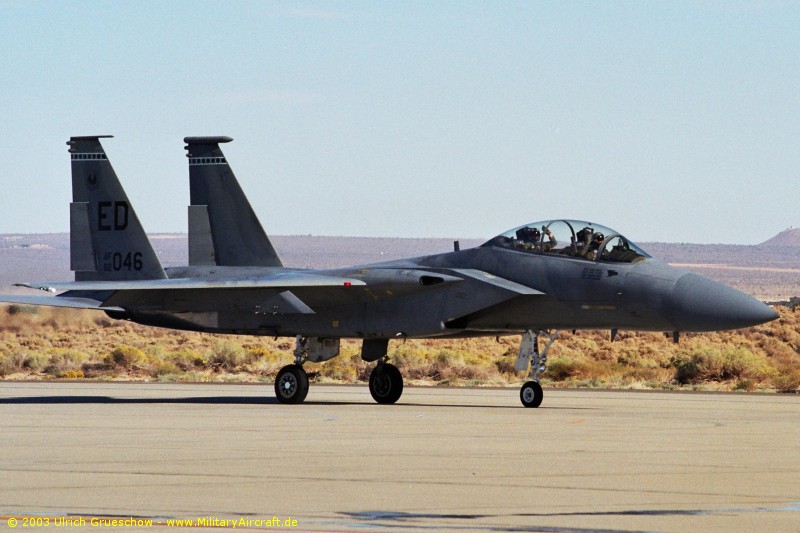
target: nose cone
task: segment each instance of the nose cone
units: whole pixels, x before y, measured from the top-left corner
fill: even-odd
[[[669,314],[678,331],[711,331],[744,328],[773,320],[779,317],[778,313],[765,304],[749,295],[727,286],[688,272],[677,280],[669,299]]]

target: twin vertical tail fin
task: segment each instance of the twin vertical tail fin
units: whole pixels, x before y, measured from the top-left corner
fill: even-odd
[[[186,137],[184,140],[189,161],[190,191],[189,222],[189,265],[248,266],[281,267],[282,263],[253,210],[218,144],[232,141],[231,137]]]
[[[70,205],[70,242],[71,268],[75,273],[75,281],[104,281],[158,279],[167,277],[108,159],[99,139],[112,136],[73,136],[67,143],[71,157],[73,201]]]
[[[72,136],[68,142],[71,157],[73,201],[70,205],[70,243],[71,265],[76,281],[102,281],[163,279],[167,277],[99,140],[109,136]],[[218,145],[230,141],[230,137],[186,137],[190,173],[189,252],[190,265],[249,266],[278,267],[282,264]]]

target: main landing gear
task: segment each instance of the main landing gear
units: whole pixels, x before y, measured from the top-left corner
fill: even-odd
[[[395,404],[403,393],[403,378],[397,367],[388,362],[388,339],[363,339],[361,357],[366,362],[377,362],[369,377],[369,391],[374,400],[380,404]]]
[[[308,376],[302,366],[305,361],[320,362],[330,359],[339,353],[340,343],[339,339],[322,339],[314,337],[303,337],[298,335],[296,339],[296,346],[294,351],[295,363],[282,368],[276,376],[275,385],[275,394],[279,402],[287,404],[298,404],[303,402],[308,394],[309,386]]]
[[[274,387],[277,400],[285,404],[298,404],[304,402],[309,390],[309,382],[307,374],[302,366],[305,361],[323,362],[339,354],[339,339],[322,339],[314,337],[309,338],[298,336],[296,340],[296,347],[294,351],[295,363],[283,367],[277,374]],[[365,340],[362,349],[362,357],[366,362],[378,361],[370,375],[369,382],[370,394],[378,404],[395,404],[403,393],[403,378],[397,367],[387,362],[387,355],[388,340],[384,339]]]
[[[403,393],[403,379],[401,374],[397,367],[381,359],[377,364],[370,374],[369,383],[369,389],[373,398],[377,403],[384,404],[395,404]]]
[[[527,408],[540,406],[543,400],[543,390],[539,382],[538,374],[546,371],[547,352],[558,336],[557,330],[552,333],[539,330],[535,331],[527,330],[523,335],[515,367],[516,371],[526,371],[530,364],[531,372],[531,380],[523,384],[520,391],[520,399],[523,406]],[[545,336],[549,339],[543,350],[539,353],[539,336]]]
[[[309,386],[309,381],[306,373],[301,364],[298,363],[285,366],[279,372],[276,377],[275,384],[275,394],[279,402],[289,404],[298,404],[303,402],[308,394]]]

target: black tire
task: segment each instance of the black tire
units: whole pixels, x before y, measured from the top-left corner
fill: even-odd
[[[302,366],[295,364],[284,366],[276,376],[275,385],[275,391],[276,397],[280,403],[289,404],[298,404],[303,402],[308,394],[309,386],[308,376]]]
[[[369,380],[369,389],[372,396],[375,401],[380,404],[393,404],[397,402],[402,394],[403,390],[403,380],[402,375],[398,369],[394,365],[386,363],[379,363],[371,372]]]
[[[520,399],[524,407],[529,408],[538,408],[541,404],[543,400],[543,390],[540,384],[535,381],[528,381],[521,387],[520,394]]]

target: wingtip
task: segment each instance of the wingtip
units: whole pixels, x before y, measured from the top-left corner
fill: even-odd
[[[40,283],[16,283],[12,286],[28,288],[42,291],[50,293],[56,293],[57,289],[48,285]]]

